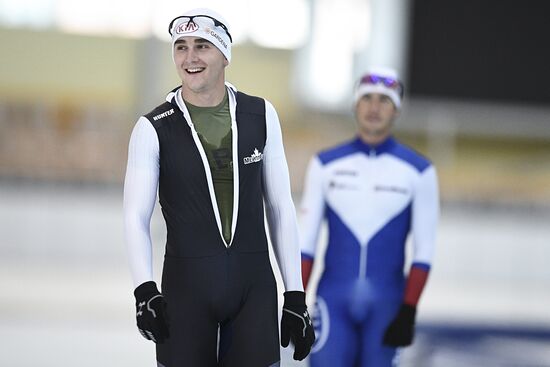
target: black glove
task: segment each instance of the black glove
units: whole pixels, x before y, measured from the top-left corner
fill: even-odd
[[[416,312],[416,307],[403,303],[401,306],[397,315],[387,329],[385,333],[383,341],[385,345],[394,347],[407,346],[413,343],[412,342],[414,337],[414,332]]]
[[[298,291],[290,291],[284,293],[284,302],[281,323],[281,345],[286,348],[291,340],[295,347],[293,356],[294,360],[303,360],[309,353],[315,338],[312,322],[308,313],[305,301],[305,293]]]
[[[162,343],[169,337],[167,313],[164,298],[157,289],[156,283],[151,280],[140,285],[135,289],[134,293],[136,300],[136,315],[137,325],[140,332],[146,339],[151,340],[156,343]]]

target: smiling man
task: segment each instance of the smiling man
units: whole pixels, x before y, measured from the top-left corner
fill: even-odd
[[[288,171],[277,114],[272,104],[261,98],[244,94],[225,81],[225,69],[231,61],[231,34],[227,23],[220,15],[209,9],[193,9],[174,19],[169,26],[172,42],[172,57],[182,84],[167,95],[166,102],[139,118],[131,135],[124,189],[125,234],[135,288],[137,326],[143,337],[155,341],[158,367],[258,367],[279,366],[280,358],[276,284],[269,258],[264,219],[264,203],[271,240],[285,288],[281,327],[281,344],[285,347],[293,342],[295,359],[300,360],[306,357],[314,340],[314,333],[305,302],[300,269],[300,255],[295,211],[291,196]],[[157,190],[167,229],[167,237],[162,279],[162,293],[158,289],[152,272],[152,246],[149,225],[156,199]]]
[[[392,137],[393,123],[400,113],[403,87],[394,70],[378,67],[370,70],[360,79],[355,92],[355,114],[358,136],[352,140],[322,152],[312,158],[308,168],[301,207],[303,229],[302,258],[303,276],[306,286],[311,272],[322,220],[327,219],[329,232],[324,268],[317,290],[314,324],[317,337],[310,359],[311,367],[389,367],[398,365],[398,347],[410,345],[413,341],[416,307],[426,282],[434,251],[439,205],[436,170],[430,161]],[[409,233],[413,240],[412,265],[408,272],[408,278],[404,277],[405,245]]]

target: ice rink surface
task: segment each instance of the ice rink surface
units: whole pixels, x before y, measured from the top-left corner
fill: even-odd
[[[99,366],[155,367],[154,346],[139,335],[134,325],[133,287],[125,254],[122,221],[122,189],[58,187],[11,183],[0,186],[0,366],[20,367]],[[420,304],[416,343],[403,353],[401,366],[450,367],[468,366],[501,367],[550,367],[550,265],[550,211],[538,208],[499,208],[475,205],[443,205],[438,237],[438,248],[428,286]],[[155,276],[159,278],[165,230],[157,207],[152,224],[152,234],[155,245]],[[306,362],[293,363],[290,350],[282,350],[282,367],[308,366]]]

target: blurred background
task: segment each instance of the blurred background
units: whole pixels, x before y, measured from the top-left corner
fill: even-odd
[[[299,203],[306,164],[313,153],[354,136],[355,130],[350,101],[355,80],[368,65],[388,65],[399,70],[406,85],[403,112],[396,125],[395,135],[433,160],[439,172],[442,206],[436,257],[427,287],[420,302],[416,343],[404,351],[402,366],[550,366],[550,147],[550,55],[548,48],[550,2],[542,0],[509,1],[365,0],[189,1],[157,0],[0,0],[0,307],[0,366],[154,366],[154,347],[135,331],[133,289],[125,251],[122,223],[122,187],[130,132],[138,117],[162,102],[167,91],[180,84],[170,56],[167,27],[170,20],[185,10],[199,6],[213,7],[229,20],[235,44],[226,79],[245,92],[265,97],[275,105],[281,119],[295,202]],[[165,234],[164,222],[157,208],[151,225],[155,251],[155,276],[159,278]],[[282,366],[308,366],[291,362],[289,352],[284,350]]]

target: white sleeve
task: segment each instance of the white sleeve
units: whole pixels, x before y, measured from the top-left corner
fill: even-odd
[[[155,129],[145,117],[141,117],[137,122],[132,132],[129,145],[127,167],[124,184],[124,217],[125,237],[134,286],[138,286],[144,282],[153,280],[152,245],[150,230],[150,222],[156,200],[159,175],[159,142]]]
[[[264,152],[263,174],[264,184],[264,198],[266,206],[266,213],[271,241],[286,291],[303,291],[303,287],[301,275],[301,266],[296,213],[291,194],[289,173],[283,146],[282,135],[278,116],[273,106],[266,100],[266,111],[267,137]]]
[[[422,263],[427,265],[431,264],[434,254],[437,228],[439,217],[439,202],[438,183],[436,171],[434,166],[429,166],[420,176],[416,184],[414,194],[412,212],[413,259],[413,263]]]
[[[300,208],[301,249],[303,254],[312,258],[315,256],[321,224],[324,216],[325,203],[323,189],[322,168],[322,164],[318,156],[314,156],[309,162],[305,178],[304,188]]]

